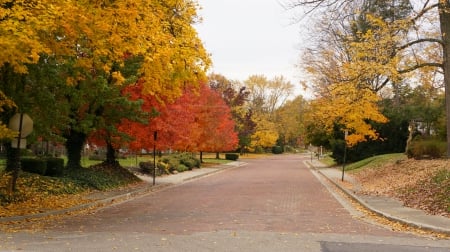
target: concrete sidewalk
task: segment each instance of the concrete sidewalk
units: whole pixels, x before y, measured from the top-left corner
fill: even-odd
[[[191,180],[225,170],[245,165],[245,162],[236,161],[225,164],[219,164],[215,166],[207,168],[194,169],[190,171],[158,177],[155,180],[155,184],[153,187],[153,177],[146,175],[136,175],[144,182],[134,186],[126,187],[108,191],[97,191],[86,195],[86,198],[92,200],[91,202],[65,209],[57,210],[53,210],[36,214],[22,216],[0,217],[0,223],[37,218],[42,218],[47,216],[67,214],[73,212],[96,207],[103,206],[130,199],[131,198],[160,190],[164,188]]]
[[[445,216],[430,215],[423,211],[403,206],[402,202],[392,198],[379,196],[370,196],[358,194],[358,189],[360,186],[355,179],[348,174],[344,172],[344,181],[352,184],[352,190],[347,189],[340,183],[342,178],[342,170],[338,168],[329,168],[318,160],[316,159],[306,161],[310,166],[315,169],[344,192],[369,210],[379,215],[398,222],[422,229],[450,235],[450,218],[444,217]]]

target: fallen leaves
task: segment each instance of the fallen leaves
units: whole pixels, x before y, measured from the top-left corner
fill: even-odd
[[[8,187],[10,179],[10,174],[0,174],[0,217],[21,216],[41,213],[46,211],[63,209],[88,202],[90,201],[84,198],[87,190],[79,187],[68,181],[46,177],[28,173],[22,173],[18,179],[15,192],[9,192]]]
[[[446,160],[422,160],[406,159],[399,161],[394,161],[378,167],[373,167],[356,170],[351,172],[361,185],[359,193],[371,195],[380,195],[393,197],[402,201],[406,205],[410,207],[421,209],[431,214],[450,217],[450,177],[446,174],[450,174],[450,161]]]

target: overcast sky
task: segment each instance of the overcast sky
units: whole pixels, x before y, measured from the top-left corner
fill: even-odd
[[[196,26],[199,35],[208,51],[212,56],[213,65],[210,71],[224,75],[229,79],[242,81],[254,74],[262,74],[270,79],[281,74],[295,85],[300,81],[298,71],[295,65],[299,57],[300,52],[298,48],[301,43],[300,26],[290,24],[294,14],[283,9],[277,0],[197,0],[202,8],[199,13],[203,18],[203,22]]]

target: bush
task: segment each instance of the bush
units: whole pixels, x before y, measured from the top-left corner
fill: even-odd
[[[445,156],[446,150],[447,147],[445,142],[436,140],[419,140],[417,141],[412,141],[409,146],[406,152],[407,156],[410,158],[420,159],[429,158],[433,159],[436,158],[440,158],[444,156]]]
[[[188,167],[189,170],[191,170],[196,167],[196,168],[200,168],[200,160],[194,157],[190,154],[186,154],[188,153],[178,156],[180,157],[180,163]]]
[[[47,167],[46,174],[44,175],[51,176],[62,176],[64,172],[64,159],[60,158],[50,158],[50,157],[45,159]]]
[[[283,148],[280,146],[273,146],[272,149],[272,153],[275,154],[282,154],[283,152]]]
[[[171,173],[172,172],[176,170],[178,172],[182,172],[187,170],[191,170],[195,167],[201,168],[200,167],[200,160],[189,153],[183,153],[181,154],[173,154],[165,157],[160,160],[161,164],[158,164],[158,166],[164,166],[164,171]]]
[[[259,154],[261,154],[265,152],[264,148],[260,146],[256,146],[254,150],[254,153]]]
[[[238,160],[239,156],[239,154],[235,153],[226,153],[225,155],[225,159],[227,160],[231,160],[235,161]]]
[[[294,147],[287,145],[285,147],[285,151],[291,153],[296,153],[297,151]]]
[[[23,171],[27,172],[34,173],[42,175],[45,175],[46,173],[47,168],[47,164],[45,160],[41,159],[33,158],[25,158],[21,159],[21,167]]]
[[[139,166],[142,172],[145,173],[153,173],[154,169],[154,167],[153,162],[139,162]]]

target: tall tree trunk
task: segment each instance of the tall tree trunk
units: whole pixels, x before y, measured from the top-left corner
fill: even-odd
[[[118,164],[117,160],[116,159],[116,151],[112,144],[109,142],[108,141],[107,146],[106,161],[106,164],[114,164],[112,165]]]
[[[200,163],[203,163],[203,153],[204,152],[200,151]]]
[[[216,152],[216,159],[220,159],[220,157],[219,152]]]
[[[19,175],[20,169],[20,152],[20,148],[13,148],[9,143],[6,147],[7,160],[6,165],[6,171],[11,172],[12,172],[12,176],[10,188],[7,189],[13,191],[14,191],[16,187],[16,183]]]
[[[84,143],[85,143],[87,136],[85,133],[74,131],[76,130],[70,129],[69,133],[65,135],[66,141],[65,145],[67,151],[68,161],[67,165],[68,169],[77,169],[82,167],[81,164],[81,155]]]
[[[450,157],[450,0],[439,0],[439,9],[440,25],[443,43],[443,60],[444,82],[445,88],[446,110],[446,117],[447,126],[446,130],[447,134],[447,157]]]

